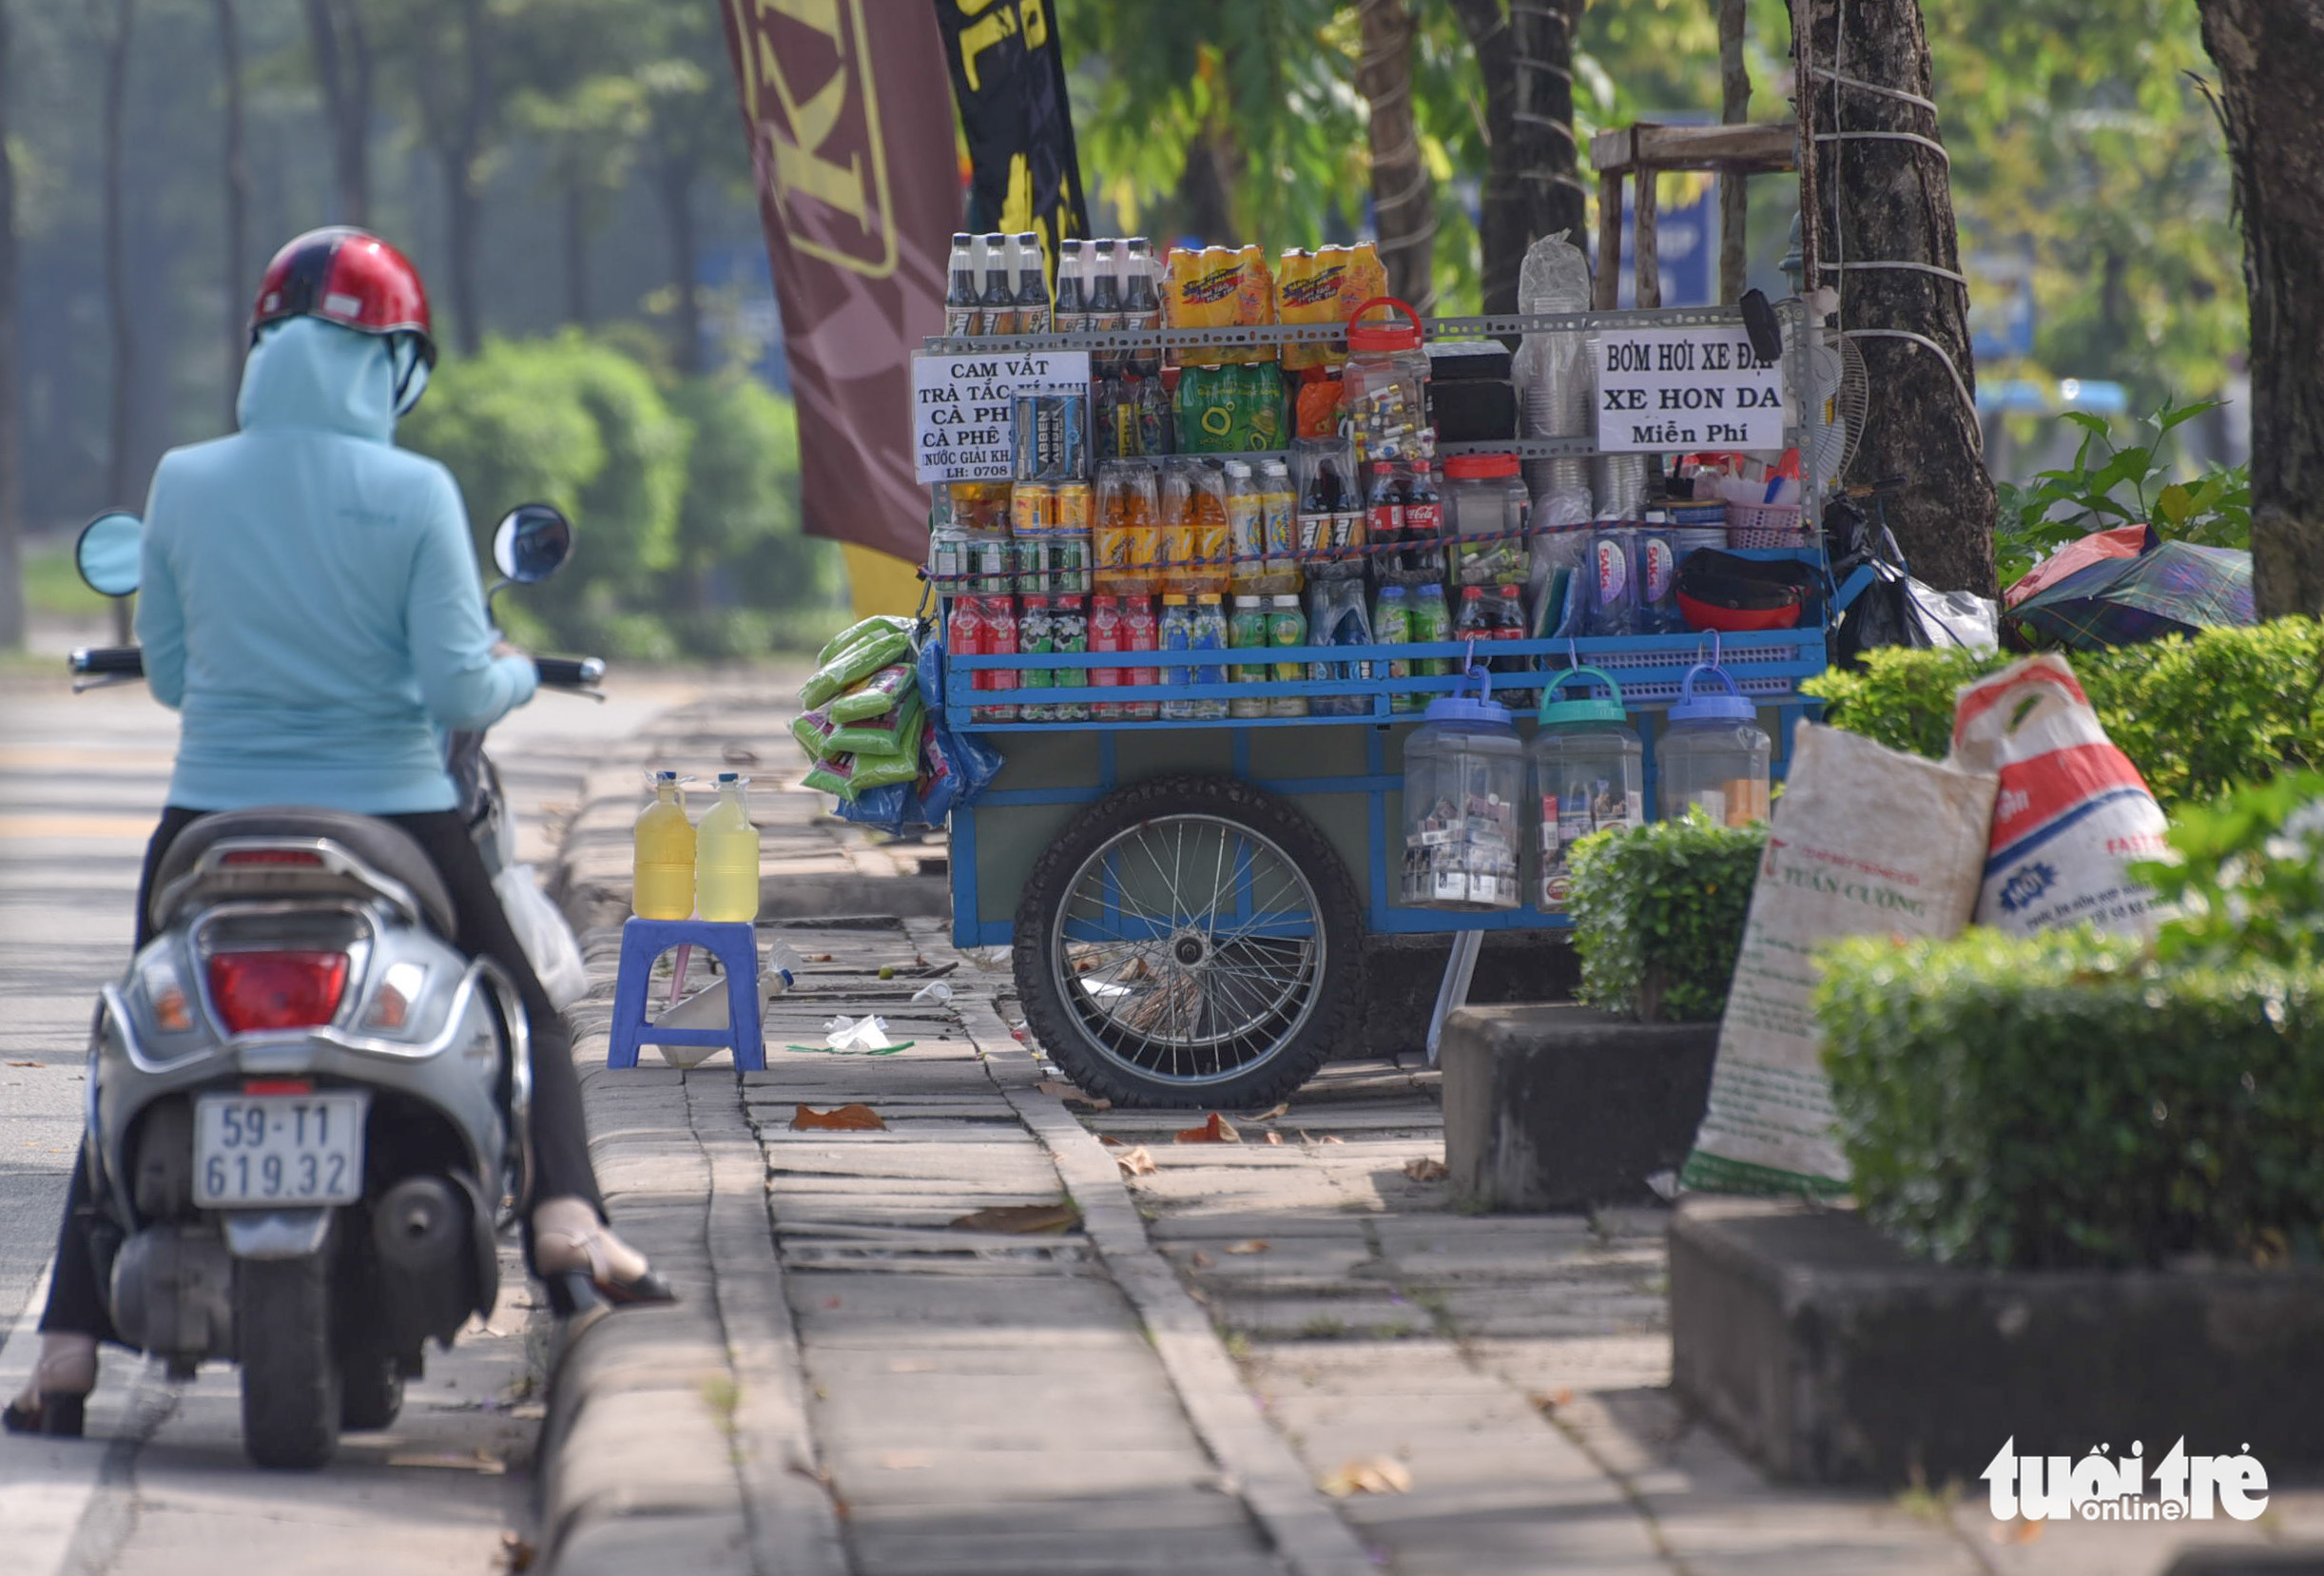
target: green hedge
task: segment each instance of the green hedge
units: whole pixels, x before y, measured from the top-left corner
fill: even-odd
[[[1942,1260],[2004,1267],[2155,1265],[2195,1252],[2246,1261],[2314,1256],[2324,1217],[2324,971],[2260,963],[2159,964],[2138,944],[2074,931],[2024,940],[1975,929],[1955,941],[1908,944],[1859,937],[1825,948],[1816,1005],[1844,1148],[1866,1216],[1912,1250]]]
[[[1764,826],[1736,828],[1715,827],[1695,810],[1685,820],[1597,833],[1575,846],[1568,906],[1582,971],[1578,999],[1589,1005],[1651,1021],[1714,1021],[1723,1011],[1767,830]]]
[[[2238,785],[2269,778],[2286,768],[2324,768],[2324,623],[2290,617],[2253,627],[2206,630],[2192,639],[2171,639],[2103,652],[2068,653],[2068,660],[2112,738],[2137,765],[2163,807],[2210,799]],[[2010,653],[1887,650],[1872,652],[1860,670],[1832,670],[1803,686],[1826,703],[1825,721],[1895,748],[1941,759],[1949,744],[1955,689],[2015,659]]]

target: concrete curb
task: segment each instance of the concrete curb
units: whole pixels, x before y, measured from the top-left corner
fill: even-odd
[[[646,1066],[612,1075],[604,1067],[606,984],[591,996],[575,1045],[600,1179],[619,1229],[679,1286],[679,1307],[612,1313],[579,1331],[558,1353],[550,1377],[550,1412],[539,1442],[541,1567],[556,1576],[630,1576],[647,1567],[684,1571],[695,1576],[842,1576],[847,1568],[833,1507],[823,1488],[806,1426],[800,1357],[765,1214],[763,1163],[742,1110],[736,1075],[726,1067],[687,1074]],[[594,962],[604,963],[612,941],[603,932],[586,938]]]

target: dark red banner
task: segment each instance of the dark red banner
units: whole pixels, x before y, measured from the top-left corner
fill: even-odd
[[[920,562],[926,545],[926,493],[913,478],[909,357],[924,337],[940,331],[948,245],[962,210],[945,51],[934,10],[926,5],[876,0],[726,0],[726,31],[737,74],[798,410],[804,530]]]

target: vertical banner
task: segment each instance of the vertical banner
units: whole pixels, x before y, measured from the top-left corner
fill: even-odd
[[[804,523],[807,533],[919,563],[926,547],[926,494],[913,478],[911,357],[922,339],[941,331],[948,245],[961,208],[942,39],[925,6],[859,0],[726,0],[724,23],[740,91],[798,410]]]
[[[967,227],[976,232],[1036,232],[1046,258],[1054,262],[1057,240],[1089,235],[1060,43],[1056,33],[1053,0],[935,0],[973,172]]]

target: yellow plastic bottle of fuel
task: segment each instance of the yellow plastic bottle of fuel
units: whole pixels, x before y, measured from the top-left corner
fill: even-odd
[[[696,829],[696,886],[700,918],[715,922],[752,922],[757,916],[760,899],[761,857],[760,833],[750,822],[743,792],[746,781],[728,771],[717,779],[718,802],[704,817]]]
[[[693,914],[695,899],[696,830],[687,816],[681,781],[675,771],[659,771],[654,778],[655,798],[640,813],[634,825],[633,911],[640,917],[654,920],[685,920]]]

